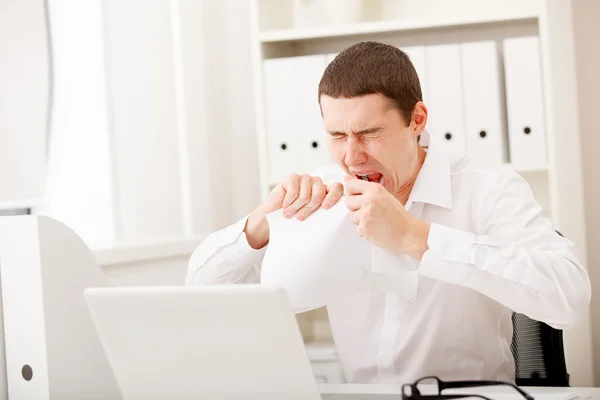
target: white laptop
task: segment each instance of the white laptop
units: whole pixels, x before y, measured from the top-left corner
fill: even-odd
[[[255,285],[237,285],[193,287],[88,288],[84,293],[87,304],[124,399],[262,399],[321,399],[293,310],[286,293],[281,289]]]

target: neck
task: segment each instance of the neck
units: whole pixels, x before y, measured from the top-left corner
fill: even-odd
[[[404,206],[407,202],[410,194],[414,186],[416,179],[426,157],[426,153],[424,149],[420,146],[418,146],[418,157],[417,161],[409,178],[400,188],[400,189],[395,196]]]

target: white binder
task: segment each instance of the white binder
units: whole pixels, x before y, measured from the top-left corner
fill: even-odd
[[[0,343],[5,349],[8,396],[9,400],[32,399],[46,400],[107,399],[121,399],[121,394],[89,313],[84,298],[84,289],[89,287],[110,286],[88,247],[72,230],[55,220],[40,216],[0,217],[0,265],[2,308],[0,316],[3,320],[4,342]]]
[[[500,164],[506,162],[506,141],[503,134],[501,114],[498,56],[498,48],[493,40],[461,44],[461,52],[462,76],[464,97],[467,152],[469,156],[475,157],[492,164]]]
[[[425,48],[424,46],[411,46],[409,47],[402,47],[401,50],[405,52],[409,57],[419,77],[423,99],[426,105],[428,100],[427,87],[426,59]]]
[[[268,179],[270,184],[279,184],[289,173],[308,173],[313,169],[327,163],[328,157],[324,128],[318,101],[318,86],[325,68],[325,54],[271,59],[264,60],[265,104],[265,115],[268,153]]]
[[[426,46],[426,71],[429,100],[425,103],[429,110],[429,118],[428,129],[431,135],[432,144],[446,148],[452,156],[458,157],[466,155],[466,140],[464,120],[463,98],[461,76],[460,44],[450,44],[448,45]]]
[[[509,38],[504,41],[504,60],[506,89],[510,160],[515,168],[544,168],[547,163],[545,130],[543,112],[542,72],[540,58],[539,41],[537,37]]]

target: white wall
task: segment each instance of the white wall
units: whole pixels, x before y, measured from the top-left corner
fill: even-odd
[[[583,203],[583,186],[581,152],[581,138],[578,117],[577,85],[572,13],[573,0],[546,0],[540,20],[540,35],[544,37],[542,52],[545,68],[543,78],[545,97],[545,116],[548,133],[549,163],[555,168],[550,176],[550,188],[555,217],[555,227],[575,243],[580,261],[589,268],[585,228],[586,224]],[[564,342],[567,365],[573,385],[592,385],[594,361],[591,355],[591,318],[587,318],[576,328],[564,331]]]
[[[165,242],[143,245],[120,246],[107,249],[93,251],[96,259],[108,278],[111,285],[118,286],[180,286],[184,284],[189,259],[193,251],[201,242],[202,238]]]
[[[48,28],[43,0],[0,1],[0,209],[15,208],[27,208],[39,205],[42,199],[45,186],[46,166],[47,127],[49,110],[50,71]]]
[[[600,38],[600,3],[596,0],[573,0],[573,22],[575,42],[577,83],[579,112],[579,123],[581,131],[581,146],[583,159],[584,177],[585,217],[587,224],[588,251],[587,256],[593,293],[592,300],[592,330],[594,369],[594,384],[600,387],[600,248],[596,242],[600,236],[600,171],[598,163],[598,155],[600,151],[600,138],[597,120],[597,116],[600,109],[600,74],[600,53],[598,49],[598,38]]]

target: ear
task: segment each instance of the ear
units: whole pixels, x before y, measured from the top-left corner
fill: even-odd
[[[420,135],[423,131],[425,129],[428,117],[428,112],[427,108],[423,102],[419,100],[415,105],[413,109],[411,125],[412,125],[413,133],[416,136]]]

